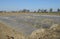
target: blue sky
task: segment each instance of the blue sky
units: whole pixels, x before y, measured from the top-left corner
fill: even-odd
[[[10,11],[15,10],[26,9],[33,10],[42,9],[46,9],[53,8],[55,10],[58,8],[60,8],[60,0],[0,0],[0,10],[6,10]]]

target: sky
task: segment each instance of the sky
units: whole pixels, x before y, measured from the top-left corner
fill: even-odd
[[[48,9],[53,8],[55,10],[58,8],[60,8],[60,0],[0,0],[0,10],[5,10],[9,11],[16,10],[28,9],[31,10],[44,9]]]

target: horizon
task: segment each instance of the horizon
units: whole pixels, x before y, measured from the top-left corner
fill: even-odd
[[[48,9],[53,8],[53,10],[58,10],[56,9],[60,8],[60,4],[59,6],[60,2],[60,0],[0,0],[0,11],[16,11],[26,9],[33,11],[32,10],[45,9],[50,10]]]

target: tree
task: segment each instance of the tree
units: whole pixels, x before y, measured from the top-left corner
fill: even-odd
[[[30,10],[26,10],[26,12],[30,12]]]
[[[47,9],[45,9],[44,12],[47,12]]]
[[[60,9],[58,7],[57,12],[60,12]]]
[[[26,12],[26,9],[23,9],[22,12]]]
[[[30,10],[24,9],[23,8],[22,12],[30,12]]]
[[[43,14],[44,10],[44,9],[42,9],[41,11]]]
[[[38,11],[38,13],[42,11],[39,9],[38,9],[37,13]]]
[[[34,13],[36,13],[36,10],[34,10]]]
[[[50,8],[50,12],[53,12],[53,10],[54,9]]]
[[[1,14],[3,11],[0,11]]]

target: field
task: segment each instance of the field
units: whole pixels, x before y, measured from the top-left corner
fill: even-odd
[[[0,13],[0,39],[60,39],[60,13]]]

